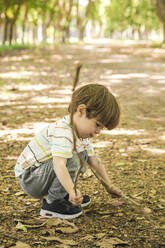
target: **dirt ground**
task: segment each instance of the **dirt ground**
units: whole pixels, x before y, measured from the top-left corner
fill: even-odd
[[[0,162],[0,248],[14,247],[27,248],[34,247],[38,248],[43,247],[51,248],[55,247],[106,248],[120,247],[141,248],[165,248],[165,241],[163,237],[165,227],[164,216],[165,198],[165,182],[164,177],[165,147],[165,49],[152,48],[146,44],[111,42],[107,44],[62,45],[46,48],[39,48],[11,52],[0,56]],[[112,199],[88,169],[86,174],[79,179],[78,186],[83,194],[90,194],[92,201],[91,205],[84,212],[82,216],[72,221],[46,220],[39,217],[39,213],[42,200],[32,199],[22,191],[14,174],[14,166],[18,156],[29,141],[41,128],[66,114],[72,91],[72,84],[75,72],[76,63],[82,63],[79,85],[90,83],[101,83],[109,87],[120,103],[122,115],[119,126],[111,131],[104,131],[98,136],[93,139],[95,151],[105,165],[109,175],[113,182],[138,203],[151,209],[152,213],[148,215],[141,214],[133,203],[122,199],[116,200]]]

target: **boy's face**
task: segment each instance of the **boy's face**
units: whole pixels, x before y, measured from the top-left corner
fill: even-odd
[[[98,120],[97,122],[97,118],[92,118],[90,119],[86,117],[86,107],[82,108],[76,110],[78,111],[75,113],[75,118],[74,120],[77,131],[78,137],[81,138],[91,138],[95,136],[95,135],[100,133],[101,129],[105,128],[104,127]]]

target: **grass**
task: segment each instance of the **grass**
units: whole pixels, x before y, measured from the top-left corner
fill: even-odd
[[[0,53],[2,53],[8,51],[18,50],[31,48],[32,46],[33,45],[23,44],[15,44],[13,45],[1,45],[0,48]]]
[[[151,46],[153,48],[161,48],[163,44],[161,43],[152,43]]]

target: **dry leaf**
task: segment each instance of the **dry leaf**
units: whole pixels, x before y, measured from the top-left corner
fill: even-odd
[[[106,234],[104,233],[99,233],[94,236],[98,239],[103,239],[101,238],[105,237]]]
[[[79,231],[79,228],[75,226],[76,227],[62,227],[56,228],[57,233],[58,232],[67,234],[76,233]]]
[[[100,248],[113,248],[115,244],[116,245],[121,245],[123,244],[128,245],[128,243],[119,239],[120,238],[110,238],[108,239],[107,238],[103,239],[103,240],[96,243]]]
[[[108,211],[106,211],[102,212],[104,211],[98,211],[97,214],[102,215],[111,215],[115,213]]]
[[[91,170],[92,169],[87,169],[86,171],[82,176],[84,180],[89,178],[93,176],[93,174]]]
[[[38,225],[34,225],[24,224],[20,222],[18,222],[17,226],[16,224],[16,229],[22,230],[26,232],[27,232],[27,228],[38,228],[46,224],[44,223]]]
[[[66,225],[74,227],[77,226],[75,224],[69,221],[65,220],[61,221]]]
[[[45,222],[48,227],[57,226],[63,222],[61,219],[55,218],[50,218],[45,221],[47,222]]]
[[[116,207],[117,207],[122,205],[126,203],[124,202],[115,202],[111,204]]]
[[[26,195],[24,191],[18,191],[20,192],[16,192],[15,195],[18,196]]]
[[[31,248],[31,246],[27,244],[20,241],[18,241],[15,246],[11,246],[11,247],[16,248]]]
[[[72,240],[61,239],[58,237],[52,236],[46,237],[42,236],[40,237],[48,241],[56,241],[62,244],[67,245],[73,246],[77,245],[77,242],[76,242]]]
[[[90,235],[87,235],[81,239],[84,241],[89,241],[94,239],[94,236]]]

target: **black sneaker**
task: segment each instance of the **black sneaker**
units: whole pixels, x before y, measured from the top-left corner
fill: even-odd
[[[73,206],[70,202],[64,199],[59,199],[54,201],[50,204],[49,205],[45,199],[43,201],[42,209],[41,207],[40,215],[47,218],[52,218],[52,217],[64,219],[72,219],[77,217],[81,215],[82,213],[82,212],[81,208],[77,206]]]
[[[83,200],[81,204],[82,209],[83,208],[89,205],[91,201],[90,197],[87,195],[83,195]],[[68,201],[69,199],[69,194],[67,194],[64,199]]]

